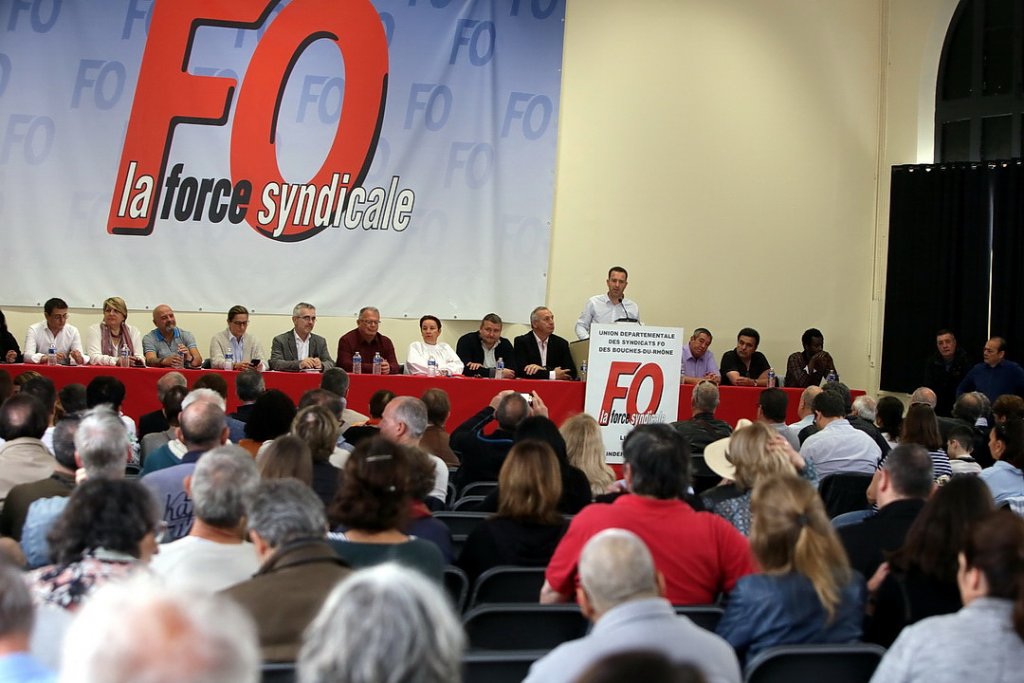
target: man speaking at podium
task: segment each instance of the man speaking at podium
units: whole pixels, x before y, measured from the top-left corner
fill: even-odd
[[[593,323],[614,323],[619,322],[640,323],[638,304],[633,301],[624,297],[624,292],[627,286],[628,272],[620,266],[614,266],[609,270],[607,282],[608,290],[607,294],[595,295],[588,300],[576,324],[575,332],[580,340],[590,338],[590,328]]]

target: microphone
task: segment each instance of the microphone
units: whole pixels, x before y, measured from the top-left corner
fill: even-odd
[[[626,317],[616,319],[615,323],[624,322],[639,322],[638,319],[631,317],[628,311],[625,306],[624,297],[620,300],[620,304]]]

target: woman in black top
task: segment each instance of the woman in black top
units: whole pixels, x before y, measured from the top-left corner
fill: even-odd
[[[7,363],[21,363],[23,359],[22,353],[15,338],[8,330],[5,315],[0,310],[0,362]]]

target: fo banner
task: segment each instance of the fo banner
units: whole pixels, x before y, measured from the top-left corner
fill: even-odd
[[[258,312],[288,312],[297,301],[310,301],[324,314],[352,314],[364,305],[375,305],[388,317],[478,318],[490,311],[520,322],[545,295],[551,219],[565,1],[559,0],[0,0],[0,304],[30,305],[58,295],[74,306],[96,306],[109,295],[122,295],[134,309],[166,302],[178,309],[223,311],[239,302]]]
[[[677,420],[680,369],[682,362],[683,329],[641,326],[600,324],[591,327],[585,407],[586,412],[596,418],[602,430],[607,463],[622,463],[622,440],[636,425],[657,423],[669,423]]]

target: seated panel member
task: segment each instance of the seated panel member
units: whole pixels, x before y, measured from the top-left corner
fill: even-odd
[[[312,332],[316,322],[316,309],[312,304],[301,302],[294,307],[292,318],[294,329],[273,338],[270,364],[271,370],[288,371],[321,371],[334,367],[335,363],[331,357],[324,338]]]
[[[46,363],[51,342],[56,347],[56,359],[59,364],[68,364],[72,361],[82,366],[88,362],[88,357],[83,355],[83,348],[79,331],[67,322],[69,316],[67,303],[58,298],[51,298],[44,303],[45,321],[31,325],[27,332],[23,359],[25,363]]]
[[[143,338],[143,347],[146,366],[182,368],[183,364],[181,353],[185,354],[184,364],[188,368],[200,368],[203,360],[197,346],[193,334],[176,326],[175,313],[167,304],[162,304],[153,309],[153,321],[156,328]]]
[[[719,385],[721,381],[721,374],[713,352],[709,348],[713,339],[711,332],[706,328],[701,327],[695,329],[687,345],[683,346],[683,364],[682,375],[684,384],[697,384],[702,381],[709,381]]]
[[[578,338],[582,340],[590,337],[590,328],[593,323],[639,322],[639,309],[637,304],[633,301],[624,297],[624,292],[627,286],[628,272],[620,266],[614,266],[609,271],[606,283],[608,287],[607,294],[595,295],[588,300],[577,321],[575,330]]]
[[[249,312],[245,306],[237,305],[230,308],[227,315],[228,327],[214,336],[210,343],[210,355],[211,367],[219,369],[223,368],[227,351],[231,351],[233,355],[233,369],[240,371],[245,370],[251,367],[263,372],[267,369],[266,358],[262,345],[256,337],[247,332],[249,321]],[[252,361],[259,361],[255,365]]]
[[[106,299],[103,303],[103,322],[88,327],[86,343],[86,352],[92,365],[114,366],[119,365],[121,349],[127,348],[130,365],[144,366],[142,341],[140,331],[127,323],[128,309],[123,299],[117,296]]]
[[[348,372],[353,372],[352,361],[354,353],[358,351],[361,355],[362,374],[372,374],[373,358],[375,353],[380,353],[382,359],[381,374],[398,374],[400,370],[392,340],[379,332],[380,322],[380,312],[376,307],[367,306],[360,309],[357,321],[357,328],[350,331],[339,339],[337,352],[338,358],[337,365]]]
[[[554,334],[555,321],[553,313],[546,306],[539,306],[532,311],[530,316],[532,331],[515,338],[514,345],[517,373],[519,377],[529,379],[556,379],[561,380],[576,379],[576,371],[567,340]]]
[[[811,328],[804,332],[801,338],[803,349],[790,355],[787,361],[787,369],[785,377],[785,387],[805,388],[809,386],[818,386],[830,372],[834,372],[838,375],[834,362],[830,354],[823,350],[823,336],[819,329]]]
[[[767,378],[770,365],[765,356],[757,350],[760,340],[759,333],[751,327],[740,329],[737,338],[737,344],[736,348],[725,353],[721,362],[722,384],[738,386],[767,386]]]
[[[496,313],[488,313],[482,320],[478,331],[465,334],[457,341],[456,352],[465,365],[463,375],[473,377],[494,377],[497,359],[502,359],[505,367],[501,378],[512,380],[515,376],[515,354],[511,341],[501,336],[503,322]]]
[[[429,360],[433,359],[436,363],[436,370],[438,375],[450,376],[461,375],[463,371],[463,363],[453,349],[447,343],[438,341],[441,331],[441,321],[433,315],[426,315],[420,318],[420,326],[422,341],[410,343],[407,354],[406,365],[406,374],[415,375],[429,375]]]

